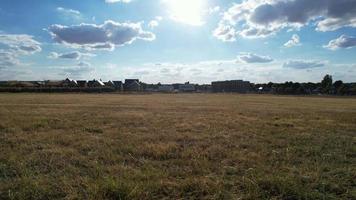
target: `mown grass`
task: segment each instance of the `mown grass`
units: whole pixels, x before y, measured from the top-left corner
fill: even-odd
[[[356,98],[336,98],[248,95],[208,94],[147,95],[83,94],[0,94],[0,199],[212,199],[356,199]]]

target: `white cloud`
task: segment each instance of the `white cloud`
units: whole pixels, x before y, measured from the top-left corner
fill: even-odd
[[[5,68],[1,69],[1,66],[0,69],[1,71],[0,76],[0,80],[35,80],[31,78],[33,76],[33,72],[29,69],[27,68],[18,68],[20,67]]]
[[[301,64],[296,67],[284,67],[283,64],[288,62],[288,60],[275,61],[268,64],[244,63],[243,62],[237,63],[235,58],[230,60],[209,60],[205,61],[184,63],[174,62],[149,63],[132,66],[120,66],[106,72],[95,72],[99,74],[95,77],[100,77],[106,80],[121,80],[127,78],[140,78],[140,81],[148,83],[183,83],[187,81],[194,83],[211,83],[212,81],[223,80],[232,80],[241,79],[250,81],[255,83],[280,82],[290,81],[307,82],[311,81],[315,82],[321,80],[325,74],[331,74],[340,79],[346,82],[354,81],[356,78],[356,73],[344,73],[355,68],[355,66],[351,64],[340,65],[326,62],[309,60],[304,66],[308,65],[312,68],[300,68]],[[325,65],[320,66],[320,62]]]
[[[346,82],[353,82],[356,78],[355,68],[355,64],[338,64],[328,63],[324,67],[302,68],[297,68],[283,67],[284,63],[288,62],[288,60],[275,61],[265,65],[253,63],[237,63],[235,58],[230,60],[210,60],[184,63],[176,62],[158,62],[134,65],[134,66],[127,65],[105,64],[99,68],[95,68],[88,64],[82,64],[78,63],[72,66],[50,67],[46,65],[40,66],[33,68],[33,73],[26,72],[27,68],[20,68],[2,69],[0,75],[0,80],[35,80],[62,79],[66,77],[74,79],[96,79],[101,78],[104,80],[123,80],[126,78],[140,78],[140,81],[148,83],[183,83],[187,81],[194,83],[211,83],[211,81],[224,80],[231,80],[242,79],[257,83],[294,81],[303,82],[313,82],[320,81],[325,74],[330,74],[338,80],[342,80]],[[320,61],[312,61],[318,63],[324,63]],[[83,65],[88,67],[80,67]]]
[[[137,71],[133,73],[133,76],[140,77],[145,75],[149,75],[150,73],[150,71],[146,70],[142,70],[144,71]]]
[[[161,72],[159,73],[166,74],[170,73],[171,70],[167,68],[163,68],[159,71]]]
[[[273,59],[268,56],[262,56],[251,53],[241,53],[238,57],[239,61],[243,62],[244,63],[268,63],[273,61]]]
[[[148,23],[148,27],[152,29],[153,29],[158,26],[159,26],[160,20],[161,22],[163,18],[161,16],[157,16],[154,20],[152,20]]]
[[[284,44],[284,46],[288,48],[296,46],[300,46],[301,45],[300,42],[300,37],[296,34],[294,34],[291,39]]]
[[[356,38],[354,37],[349,36],[345,35],[340,36],[340,37],[330,41],[327,46],[326,44],[324,47],[325,48],[327,48],[331,50],[343,49],[347,49],[352,48],[356,46]]]
[[[213,31],[213,35],[217,38],[225,42],[232,42],[236,40],[236,32],[234,27],[230,25],[225,25],[227,24],[220,23],[217,28]]]
[[[156,20],[151,20],[148,25],[148,26],[152,29],[158,26],[159,24],[160,23]]]
[[[355,28],[356,26],[356,18],[354,13],[353,16],[345,16],[345,18],[342,17],[338,18],[327,18],[323,20],[318,22],[317,25],[316,30],[319,31],[325,32],[330,31],[334,31],[344,27],[351,27]],[[354,9],[355,11],[355,8]]]
[[[80,62],[76,65],[71,67],[61,67],[61,72],[58,74],[63,77],[63,76],[73,78],[80,78],[90,74],[91,73],[95,71],[95,68],[90,65],[92,64],[85,62]]]
[[[312,22],[316,22],[316,31],[332,31],[344,27],[356,27],[356,0],[272,0],[245,0],[240,3],[235,4],[226,11],[223,16],[219,25],[224,24],[234,26],[237,31],[241,36],[253,38],[258,37],[267,37],[285,28],[298,29],[311,23]]]
[[[73,51],[75,52],[63,53],[51,52],[49,56],[49,58],[54,59],[59,59],[57,58],[64,59],[73,59],[78,60],[82,58],[83,57],[92,57],[97,55],[89,53],[84,53],[77,51]]]
[[[93,50],[104,50],[111,51],[115,50],[115,45],[111,43],[106,43],[102,44],[96,44],[86,49]]]
[[[34,37],[29,35],[23,34],[0,34],[0,67],[2,68],[7,67],[11,67],[19,65],[21,65],[20,58],[21,56],[34,54],[41,51],[42,50],[40,46],[41,44],[37,41],[32,38]]]
[[[263,38],[267,37],[276,33],[276,29],[271,27],[272,28],[264,28],[251,27],[244,29],[236,33],[239,33],[235,35],[241,34],[240,35],[246,38]]]
[[[85,62],[86,61],[82,61],[78,63],[78,66],[84,67],[88,67],[92,66],[91,63]]]
[[[29,35],[24,34],[20,35],[16,34],[0,34],[0,50],[5,50],[13,52],[15,52],[27,55],[36,53],[41,51],[40,43],[32,38],[34,37]]]
[[[56,11],[57,10],[60,14],[61,13],[65,15],[73,16],[77,17],[81,15],[80,11],[72,9],[65,8],[61,7],[57,7]]]
[[[54,40],[60,43],[70,46],[74,48],[85,48],[89,50],[100,50],[98,49],[112,50],[116,46],[122,46],[133,42],[138,39],[149,41],[155,40],[155,36],[152,32],[143,31],[140,23],[120,23],[109,20],[104,22],[106,23],[100,25],[92,24],[82,24],[70,26],[58,25],[51,25],[48,29]]]
[[[15,55],[9,52],[1,52],[0,50],[0,69],[3,68],[7,67],[11,67],[15,66],[20,65],[20,62],[16,56],[15,58]]]
[[[288,61],[283,64],[283,67],[286,68],[302,69],[317,68],[321,67],[325,67],[326,63],[325,62],[310,60],[290,60],[292,61]]]

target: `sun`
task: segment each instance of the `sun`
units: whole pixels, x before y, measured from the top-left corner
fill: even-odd
[[[190,25],[199,26],[203,24],[204,24],[203,19],[203,18],[205,7],[206,0],[164,0],[168,7],[168,11],[171,18],[179,22],[184,23]]]

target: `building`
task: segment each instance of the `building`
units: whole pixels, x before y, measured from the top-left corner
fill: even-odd
[[[86,88],[87,86],[87,81],[85,80],[77,80],[78,87],[82,88]]]
[[[160,83],[156,84],[151,84],[141,83],[141,86],[142,90],[146,91],[147,92],[157,92],[158,90],[158,88],[161,84]]]
[[[123,89],[124,85],[122,81],[113,81],[115,89],[118,91],[123,91]]]
[[[62,87],[78,87],[78,84],[76,80],[72,80],[68,78],[66,79],[62,82]]]
[[[160,92],[164,92],[169,93],[174,91],[174,89],[173,85],[161,85],[159,86],[158,87],[158,91]]]
[[[212,82],[212,91],[215,92],[231,92],[242,93],[246,93],[251,91],[251,86],[250,82],[241,80],[232,80],[228,81],[222,81]]]
[[[178,88],[179,91],[182,92],[195,92],[196,90],[195,86],[194,84],[190,84],[188,81],[187,83],[179,85]]]
[[[139,79],[126,79],[124,85],[124,91],[141,91],[141,85],[139,81]]]
[[[45,82],[43,81],[32,81],[30,82],[36,85],[36,87],[45,87]]]
[[[196,88],[197,92],[211,92],[212,90],[212,86],[209,84],[205,84],[201,85],[196,85]]]
[[[115,86],[114,82],[110,80],[110,81],[104,83],[105,85],[105,86],[113,88],[115,88]]]
[[[88,87],[93,87],[91,88],[95,87],[93,88],[98,87],[103,87],[106,85],[100,80],[94,80],[96,79],[93,80],[88,82]]]

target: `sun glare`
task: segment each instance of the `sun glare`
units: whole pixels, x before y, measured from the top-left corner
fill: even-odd
[[[182,23],[198,26],[204,24],[203,20],[204,10],[206,5],[205,4],[206,0],[165,0],[168,6],[168,10],[171,18]]]

